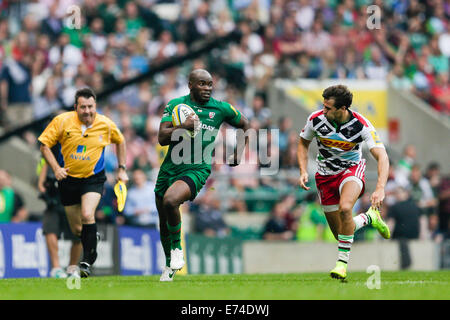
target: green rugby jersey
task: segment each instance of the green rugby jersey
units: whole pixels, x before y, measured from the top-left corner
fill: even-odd
[[[170,101],[165,108],[161,121],[162,122],[172,121],[172,112],[175,106],[182,104],[189,105],[195,112],[199,118],[200,122],[200,129],[194,138],[183,138],[180,142],[171,140],[167,154],[161,167],[161,169],[175,173],[187,169],[206,169],[211,171],[212,154],[214,149],[214,142],[217,136],[220,126],[224,121],[234,126],[238,124],[241,118],[241,113],[227,102],[217,100],[211,97],[209,101],[203,105],[199,105],[190,100],[190,94],[177,98]],[[174,132],[171,137],[177,136],[178,135]],[[190,151],[186,148],[190,146]],[[190,141],[190,145],[186,143]]]

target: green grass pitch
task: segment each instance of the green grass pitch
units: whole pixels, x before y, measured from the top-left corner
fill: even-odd
[[[115,276],[93,277],[81,280],[79,289],[68,289],[66,279],[37,278],[15,279],[0,279],[0,300],[42,299],[47,300],[90,300],[94,299],[121,300],[243,300],[298,300],[319,299],[333,300],[337,299],[380,300],[406,300],[417,299],[424,300],[431,299],[435,300],[450,299],[450,271],[424,272],[405,271],[401,272],[380,272],[380,289],[369,289],[366,284],[371,274],[363,272],[351,272],[346,283],[333,279],[326,273],[217,275],[176,275],[173,282],[159,282],[159,276]]]

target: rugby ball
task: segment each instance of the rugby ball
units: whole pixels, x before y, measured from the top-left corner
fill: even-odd
[[[196,115],[195,111],[188,105],[184,104],[179,104],[174,107],[174,108],[172,112],[172,124],[175,126],[181,125],[187,118],[189,116],[192,114]],[[198,132],[198,128],[195,128],[197,129],[192,131],[188,130],[187,131],[190,137],[194,137]]]

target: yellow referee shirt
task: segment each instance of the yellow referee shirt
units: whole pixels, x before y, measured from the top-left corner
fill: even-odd
[[[79,119],[75,111],[63,113],[55,117],[38,138],[39,141],[50,148],[57,145],[58,149],[58,153],[57,160],[60,166],[68,169],[68,175],[77,178],[86,178],[94,174],[101,172],[105,167],[105,162],[104,155],[106,146],[112,143],[119,144],[124,141],[124,137],[113,121],[107,117],[97,113],[93,124],[87,129]]]

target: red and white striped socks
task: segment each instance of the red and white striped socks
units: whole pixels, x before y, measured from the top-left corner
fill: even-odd
[[[369,215],[365,213],[362,213],[352,218],[355,224],[355,228],[354,232],[366,226],[367,225],[371,224],[371,219]]]
[[[340,261],[347,264],[349,260],[351,246],[352,246],[354,235],[338,235],[338,261]]]

